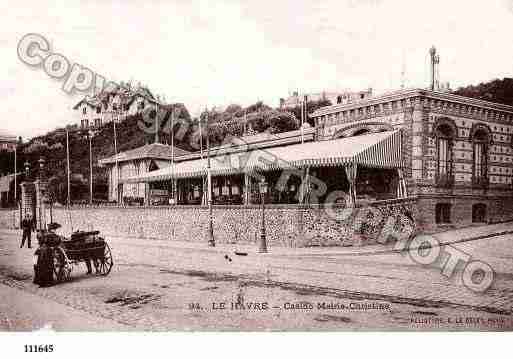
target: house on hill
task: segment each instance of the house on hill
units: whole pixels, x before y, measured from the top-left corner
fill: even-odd
[[[15,152],[14,151],[16,147],[17,140],[16,136],[12,136],[7,134],[4,134],[0,133],[0,150],[11,152]]]
[[[147,87],[141,86],[133,87],[128,84],[122,84],[113,88],[104,90],[101,92],[92,96],[87,95],[72,107],[76,114],[76,121],[81,129],[97,128],[106,123],[114,121],[120,122],[128,116],[135,115],[142,112],[149,107],[155,108],[159,101]]]

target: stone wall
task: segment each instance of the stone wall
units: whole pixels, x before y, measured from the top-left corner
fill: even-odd
[[[389,217],[397,218],[400,213],[408,212],[410,217],[415,217],[414,200],[392,200],[371,204],[377,211],[362,212],[360,208],[346,218],[342,215],[343,207],[333,207],[334,220],[322,206],[301,207],[296,205],[271,205],[266,207],[265,214],[267,242],[271,246],[299,247],[318,246],[332,246],[374,243],[380,233],[380,229]],[[177,206],[167,207],[75,207],[68,211],[61,209],[53,209],[53,220],[63,225],[59,232],[68,236],[72,230],[99,230],[105,236],[120,236],[141,238],[195,241],[207,241],[208,219],[208,208],[203,206]],[[261,220],[261,208],[257,206],[214,206],[213,216],[215,240],[219,243],[255,243],[260,236]],[[0,211],[0,228],[13,228],[15,211]]]

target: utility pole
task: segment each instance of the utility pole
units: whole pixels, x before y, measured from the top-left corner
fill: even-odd
[[[155,125],[156,123],[155,130],[155,143],[159,143],[159,126],[158,109],[158,100],[156,101],[155,110]]]
[[[171,135],[171,151],[172,163],[171,163],[173,174],[174,174],[175,165],[174,150],[174,120],[175,110],[176,109],[172,108],[171,113],[171,130],[170,128]],[[176,198],[177,188],[176,189],[177,180],[173,178],[172,187],[172,195],[174,203],[177,204]]]
[[[117,142],[116,122],[115,118],[113,118],[113,122],[114,142],[115,157],[116,175],[116,180],[112,182],[115,182],[116,190],[116,201],[119,205],[120,194],[119,193],[119,163],[118,159]]]
[[[16,139],[14,150],[14,199],[16,205],[17,203],[17,150],[18,140]]]
[[[93,170],[92,151],[92,142],[93,132],[91,131],[89,131],[89,143],[90,163],[90,199],[89,201],[91,206],[93,203]]]
[[[67,165],[67,206],[69,207],[71,203],[71,199],[70,182],[70,160],[69,141],[69,130],[67,126],[66,128],[66,155],[67,161],[66,159]]]
[[[173,166],[174,164],[174,124],[175,110],[176,109],[172,108],[171,113],[171,158],[172,156]]]
[[[301,133],[301,143],[304,143],[304,123],[306,118],[307,112],[307,95],[304,95],[302,100],[301,103],[301,129],[300,127]]]
[[[17,194],[17,152],[18,138],[16,138],[16,140],[14,150],[14,202],[16,206],[17,209],[18,207]],[[14,213],[13,218],[14,224],[14,228],[17,228],[16,223],[16,216]],[[21,216],[20,218],[21,221]],[[20,214],[21,215],[21,211]]]
[[[208,199],[209,214],[208,243],[209,246],[214,247],[215,245],[215,241],[213,233],[213,213],[212,194],[212,190],[211,167],[210,149],[209,130],[209,119],[208,108],[206,114],[206,129],[207,139],[206,137],[207,143],[207,187],[208,195],[207,199]]]

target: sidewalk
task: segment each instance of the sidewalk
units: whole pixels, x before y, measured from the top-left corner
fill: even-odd
[[[221,319],[233,326],[234,319],[230,312],[198,316],[186,308],[187,303],[199,301],[203,306],[214,302],[236,300],[236,294],[243,290],[249,300],[270,301],[279,306],[286,302],[308,301],[372,301],[393,303],[395,310],[403,310],[403,305],[427,308],[431,311],[459,309],[463,313],[499,313],[510,315],[513,302],[511,287],[513,250],[509,236],[494,237],[489,240],[470,240],[510,231],[513,223],[469,228],[440,234],[443,243],[468,242],[463,244],[484,255],[477,258],[491,264],[490,260],[508,262],[497,272],[498,278],[487,293],[473,293],[461,283],[461,270],[456,271],[454,278],[445,278],[438,267],[419,266],[408,257],[397,254],[383,255],[364,255],[379,253],[370,247],[348,248],[269,248],[270,254],[259,254],[257,245],[220,245],[211,249],[205,242],[185,242],[119,237],[107,237],[113,252],[115,265],[109,277],[86,277],[84,266],[75,270],[72,282],[50,288],[36,288],[24,278],[31,275],[31,249],[19,250],[19,231],[0,231],[0,264],[8,278],[12,278],[26,290],[92,314],[136,327],[177,328],[186,323],[190,327],[201,327],[218,328]],[[121,292],[136,296],[152,294],[163,297],[152,304],[133,310],[128,306],[114,305],[107,303],[109,298],[118,298]],[[274,320],[277,312],[269,311],[270,317],[248,314],[250,319],[264,324]],[[234,255],[234,251],[247,250],[248,256]],[[381,254],[384,250],[392,251],[389,247],[378,246]],[[289,319],[302,318],[291,312]]]
[[[355,247],[343,247],[339,246],[329,247],[312,247],[294,248],[278,246],[273,246],[268,243],[268,253],[262,254],[258,254],[264,256],[296,257],[307,256],[358,256],[387,254],[401,252],[394,249],[395,243],[384,244],[377,244]],[[172,248],[189,249],[197,251],[206,251],[227,254],[233,254],[237,253],[242,255],[258,253],[258,243],[252,244],[231,244],[219,243],[214,247],[210,247],[207,243],[195,241],[174,241],[158,239],[128,238],[121,236],[106,236],[106,239],[124,240],[144,243],[149,246],[164,246]],[[509,234],[513,234],[513,222],[478,226],[473,226],[429,235],[433,237],[439,242],[441,246],[446,245],[471,241]],[[0,229],[0,234],[5,233],[11,235],[19,234],[21,239],[21,231],[17,230],[4,229]]]
[[[26,291],[0,284],[0,290],[3,299],[0,303],[0,330],[5,331],[26,331],[43,330],[66,331],[105,331],[109,330],[124,331],[134,330],[128,326],[111,320],[92,316],[88,313]]]

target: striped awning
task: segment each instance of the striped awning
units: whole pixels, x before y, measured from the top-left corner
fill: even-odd
[[[327,141],[322,141],[291,145],[216,156],[215,152],[211,154],[211,172],[213,176],[224,176],[234,174],[290,169],[295,170],[307,166],[317,167],[332,166],[343,166],[353,164],[374,168],[403,168],[401,144],[401,132],[396,130]],[[140,176],[124,178],[120,182],[129,183],[150,182],[161,181],[178,178],[189,178],[202,177],[207,174],[207,158],[188,161],[183,161],[162,169],[150,172]]]

